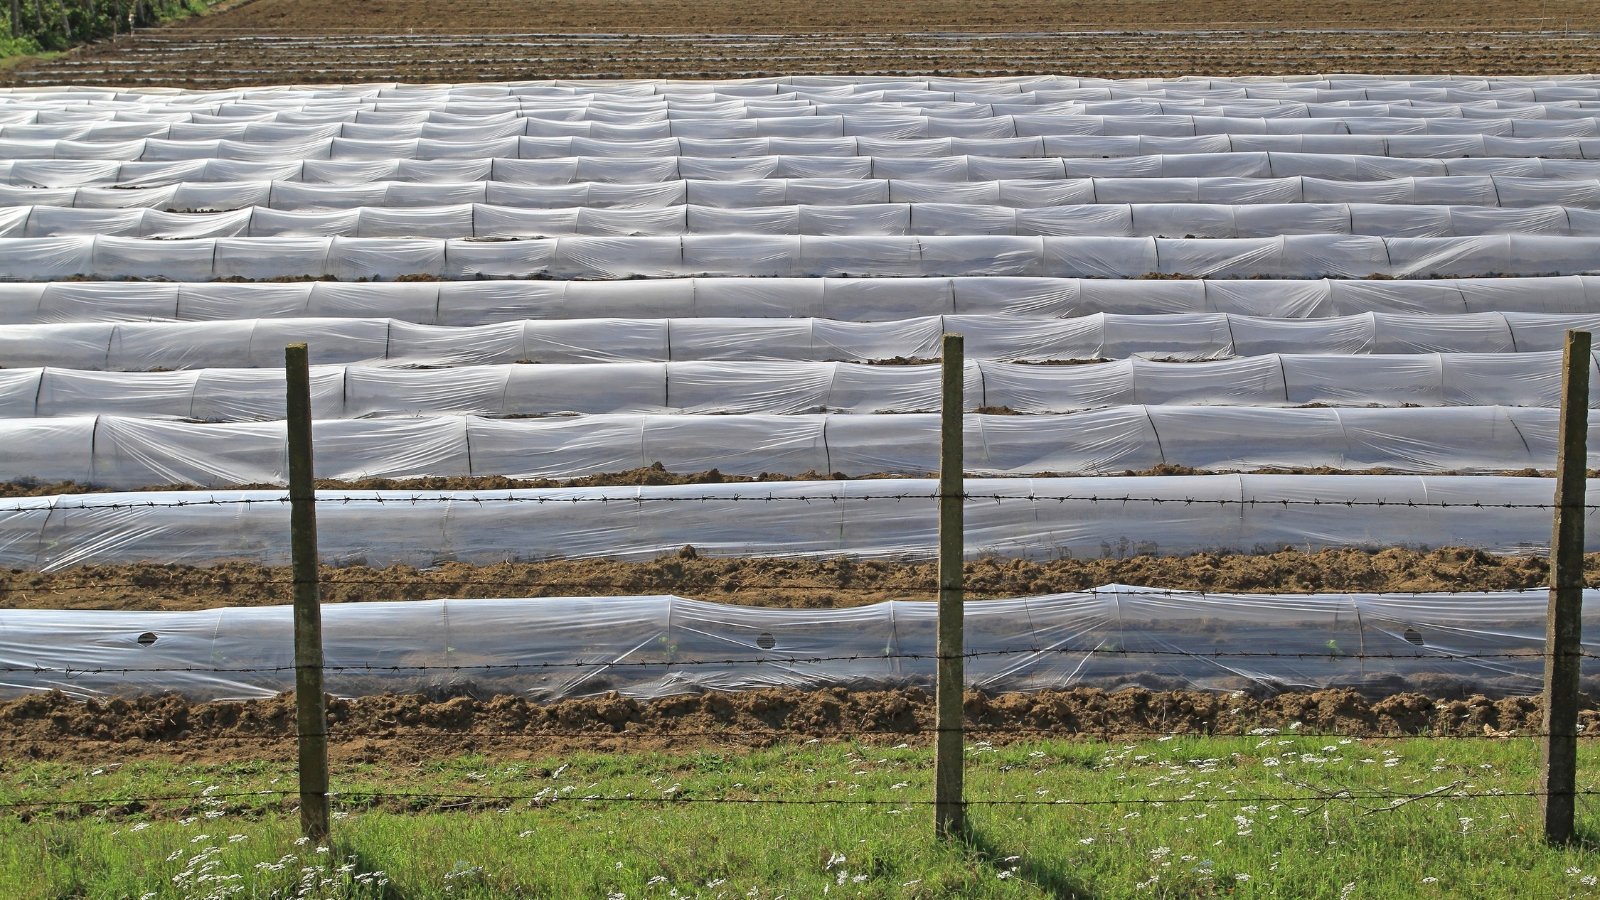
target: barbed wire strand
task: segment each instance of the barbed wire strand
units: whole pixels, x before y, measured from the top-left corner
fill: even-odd
[[[947,729],[923,725],[911,726],[762,729],[738,727],[723,729],[652,729],[645,723],[634,723],[643,727],[622,729],[506,730],[420,728],[402,724],[365,726],[365,731],[333,729],[323,733],[244,734],[229,732],[150,736],[124,735],[97,737],[68,734],[53,734],[38,736],[0,736],[0,744],[64,743],[98,747],[107,743],[122,744],[137,741],[155,743],[251,741],[269,743],[320,737],[340,741],[418,737],[446,739],[491,738],[520,741],[560,738],[603,739],[638,738],[665,739],[675,738],[748,740],[794,738],[918,737],[937,734]],[[1062,738],[1130,739],[1231,739],[1254,741],[1282,739],[1373,741],[1509,741],[1550,736],[1544,731],[1500,730],[1490,733],[1390,733],[1370,734],[1297,730],[1278,726],[1250,731],[1198,730],[1165,730],[1141,728],[1055,726],[971,725],[956,730],[973,737],[1020,735]],[[1576,734],[1579,740],[1600,739],[1600,731]]]
[[[799,581],[795,582],[724,585],[699,583],[707,580],[740,579],[739,571],[702,578],[664,573],[650,573],[629,578],[569,580],[461,578],[437,577],[440,573],[423,568],[414,575],[377,578],[345,578],[336,574],[319,577],[317,584],[324,589],[386,585],[416,589],[453,586],[548,589],[612,587],[625,591],[652,590],[651,582],[662,582],[664,587],[709,591],[811,590],[892,593],[937,593],[937,585],[872,584],[869,573],[851,574],[865,583],[855,584]],[[1125,598],[1151,596],[1183,598],[1238,597],[1250,599],[1283,597],[1306,598],[1338,594],[1381,595],[1386,597],[1453,596],[1484,596],[1548,590],[1548,585],[1536,585],[1525,588],[1411,591],[1369,590],[1294,591],[1255,591],[1218,588],[1163,588],[1109,589],[1097,587],[1064,587],[1049,593]],[[175,590],[184,586],[223,589],[258,587],[289,587],[299,583],[293,578],[240,579],[209,574],[209,569],[197,568],[177,572],[181,577],[130,581],[82,580],[78,583],[0,584],[0,593],[47,593],[114,588]],[[1014,589],[966,587],[965,595],[1001,594],[1013,598]],[[27,572],[20,574],[0,574],[0,578],[57,578],[56,573]],[[908,567],[931,568],[933,563],[911,563]],[[671,556],[638,565],[675,561]],[[597,595],[571,595],[569,599],[592,599]],[[531,597],[526,599],[564,599],[560,597]],[[171,612],[160,610],[126,611],[131,612]],[[558,566],[571,561],[555,561]]]
[[[1556,510],[1561,504],[1475,501],[1364,500],[1353,498],[1240,498],[1162,497],[1125,495],[1057,495],[1037,493],[965,493],[953,495],[919,491],[899,493],[831,494],[732,494],[712,496],[588,495],[561,497],[508,494],[501,496],[434,494],[416,494],[409,496],[318,496],[314,501],[320,506],[462,504],[534,504],[538,505],[684,503],[828,502],[938,500],[950,496],[970,503],[975,501],[1047,503],[1170,504],[1186,506],[1309,507],[1485,510]],[[287,495],[274,497],[210,498],[199,500],[154,500],[59,504],[55,498],[0,498],[0,505],[8,515],[31,513],[57,513],[169,508],[273,505],[287,507],[291,502]],[[1586,505],[1570,504],[1570,509],[1600,510],[1600,504]]]
[[[797,806],[870,806],[899,807],[934,806],[937,801],[920,799],[801,797],[700,797],[678,793],[660,796],[611,795],[509,794],[467,794],[371,791],[329,791],[327,797],[336,802],[359,798],[370,800],[398,800],[459,801],[467,803],[529,803],[539,807],[560,804],[653,804],[666,805],[719,804]],[[978,798],[962,800],[965,806],[1028,807],[1076,807],[1142,805],[1189,805],[1332,802],[1365,800],[1458,802],[1467,800],[1547,797],[1557,792],[1531,791],[1473,791],[1399,793],[1373,790],[1342,789],[1321,794],[1303,795],[1262,795],[1155,798],[1117,797],[1112,798],[1036,800]],[[165,795],[104,798],[18,800],[0,803],[0,809],[54,808],[80,806],[100,807],[175,801],[197,806],[209,800],[299,796],[299,791],[278,789],[254,791],[216,792],[209,794]],[[1595,789],[1577,789],[1572,795],[1586,798],[1600,793]]]

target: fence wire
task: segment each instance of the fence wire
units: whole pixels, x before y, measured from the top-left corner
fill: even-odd
[[[624,505],[671,503],[755,503],[778,502],[825,503],[958,499],[968,503],[976,501],[1046,503],[1139,504],[1193,506],[1384,508],[1407,509],[1427,508],[1483,511],[1581,509],[1588,511],[1600,510],[1600,504],[1574,504],[1465,501],[1363,500],[1352,498],[1281,498],[1273,499],[1019,493],[971,493],[949,494],[921,491],[896,493],[778,494],[731,494],[712,496],[626,496],[590,495],[566,497],[437,493],[406,496],[317,496],[313,501],[319,506],[380,505],[499,504],[572,505],[590,503]],[[293,501],[286,495],[274,497],[207,498],[194,500],[174,499],[62,504],[26,502],[37,498],[11,498],[6,515],[87,511],[110,511],[163,508],[290,505]]]
[[[329,802],[350,806],[356,801],[392,800],[441,802],[450,801],[466,804],[528,804],[532,809],[560,805],[642,804],[663,807],[701,805],[834,806],[913,808],[936,806],[936,801],[911,797],[896,799],[873,797],[764,797],[696,796],[682,791],[658,796],[541,793],[513,794],[369,791],[328,791]],[[1048,800],[982,798],[966,799],[960,802],[967,807],[1052,807],[1175,806],[1281,803],[1328,803],[1340,801],[1384,801],[1393,807],[1426,799],[1449,802],[1567,796],[1563,792],[1535,791],[1480,791],[1456,790],[1448,788],[1409,792],[1343,788],[1318,794],[1188,796],[1162,797],[1059,798]],[[253,791],[217,792],[206,794],[163,795],[62,799],[17,800],[0,803],[0,809],[13,810],[79,807],[101,808],[156,803],[181,803],[196,805],[221,799],[298,797],[301,792],[284,788]],[[1600,795],[1600,790],[1585,788],[1574,791],[1571,796],[1585,798]]]

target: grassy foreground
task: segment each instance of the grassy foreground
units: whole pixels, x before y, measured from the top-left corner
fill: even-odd
[[[298,820],[292,797],[230,797],[234,792],[293,788],[293,768],[282,761],[224,764],[133,762],[90,767],[1,759],[0,801],[182,795],[201,799],[101,807],[11,808],[0,819],[0,895],[8,898],[445,897],[1183,897],[1560,897],[1600,895],[1600,851],[1587,846],[1550,850],[1538,840],[1536,798],[1492,794],[1532,791],[1538,750],[1533,740],[1370,740],[1273,734],[1244,738],[1174,738],[1123,744],[1053,741],[969,747],[968,800],[1026,802],[971,806],[973,834],[965,846],[941,846],[931,836],[931,753],[924,747],[839,743],[674,754],[468,757],[426,763],[400,771],[345,764],[336,774],[335,841],[327,849],[297,843]],[[835,805],[720,804],[673,801],[709,797],[847,802]],[[358,791],[542,798],[477,802],[449,797],[362,798]],[[1600,830],[1600,798],[1580,797],[1580,825]],[[1600,748],[1584,743],[1585,773],[1600,765]],[[618,802],[584,801],[584,797],[635,798]]]

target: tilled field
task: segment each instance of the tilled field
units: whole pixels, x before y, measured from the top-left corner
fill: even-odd
[[[694,35],[431,32],[322,35],[302,32],[174,28],[137,35],[3,73],[0,83],[15,85],[93,84],[138,87],[216,88],[239,85],[335,83],[374,81],[443,82],[578,78],[749,78],[804,74],[994,76],[1058,73],[1107,78],[1175,77],[1203,72],[1215,76],[1286,75],[1324,72],[1403,73],[1432,72],[1514,75],[1587,72],[1600,68],[1600,44],[1591,32],[1263,30],[876,33],[768,32]]]
[[[1251,3],[1162,10],[1169,22],[1134,4],[1090,12],[1064,4],[1022,4],[1002,11],[925,3],[859,19],[847,8],[820,8],[797,14],[689,3],[541,6],[535,19],[526,4],[425,5],[406,1],[362,7],[259,0],[206,20],[152,32],[8,72],[9,83],[216,87],[247,84],[637,77],[691,78],[805,74],[1005,75],[1046,72],[1109,77],[1337,72],[1559,73],[1600,69],[1599,15],[1575,4],[1551,4],[1546,20],[1496,20],[1488,4],[1421,4],[1402,21],[1373,23],[1362,9],[1336,6],[1282,15]],[[517,751],[791,740],[799,736],[908,740],[927,731],[928,696],[918,691],[757,691],[641,701],[609,696],[541,705],[491,689],[470,696],[381,696],[333,704],[338,753],[346,761],[406,761],[510,746]],[[457,597],[599,596],[666,593],[755,606],[828,608],[934,596],[935,568],[927,563],[776,558],[712,559],[689,547],[650,562],[578,560],[490,565],[327,567],[323,574],[324,599],[334,603]],[[1000,739],[1041,734],[1135,736],[1157,731],[1239,733],[1294,724],[1355,734],[1454,734],[1491,737],[1535,727],[1532,701],[1397,695],[1373,702],[1347,691],[1280,695],[1263,701],[1225,693],[1080,691],[970,698],[968,714]],[[973,600],[1067,591],[1120,582],[1219,592],[1472,591],[1534,588],[1549,579],[1545,560],[1465,549],[1292,551],[1174,556],[1119,555],[1108,548],[1107,558],[1039,560],[984,558],[968,564],[966,585]],[[214,705],[153,696],[84,704],[53,694],[0,706],[15,752],[38,757],[90,759],[107,754],[246,760],[293,749],[293,706],[286,698]],[[150,562],[0,573],[1,605],[11,608],[173,610],[286,603],[293,583],[286,568],[228,561],[202,568]],[[627,484],[700,483],[693,477],[641,470],[600,480]],[[47,489],[76,493],[83,485],[65,482]]]
[[[764,746],[815,738],[922,744],[932,732],[932,698],[920,689],[851,692],[840,688],[811,691],[765,689],[733,694],[703,694],[642,701],[610,695],[542,704],[503,694],[489,698],[383,695],[329,702],[330,755],[336,763],[414,764],[464,753],[537,757],[574,750],[644,751],[713,745]],[[1378,737],[1424,735],[1497,739],[1538,732],[1538,697],[1432,697],[1410,692],[1371,700],[1349,690],[1285,693],[1263,698],[1204,692],[1076,689],[1025,694],[966,695],[969,740],[1002,743],[1049,738],[1141,739],[1161,734],[1225,735],[1274,732]],[[190,703],[175,695],[85,702],[43,693],[0,705],[10,753],[26,758],[89,762],[145,758],[197,762],[293,758],[296,709],[291,695],[246,702]],[[1591,727],[1600,717],[1590,702],[1580,721]]]
[[[0,81],[12,84],[103,84],[182,87],[372,81],[450,82],[563,78],[727,78],[809,74],[987,76],[1050,73],[1100,77],[1224,76],[1332,72],[1500,74],[1571,73],[1600,69],[1600,44],[1593,39],[1600,17],[1592,5],[1570,0],[1539,4],[1536,16],[1509,16],[1502,4],[1424,2],[1376,19],[1366,4],[1318,4],[1296,9],[1262,3],[1189,2],[1175,7],[1133,2],[1091,5],[1063,0],[970,4],[938,0],[865,9],[855,5],[721,4],[700,0],[651,0],[615,4],[570,0],[537,6],[517,0],[466,4],[399,0],[370,4],[324,4],[293,0],[256,0],[214,15],[80,50],[62,58],[6,71]]]

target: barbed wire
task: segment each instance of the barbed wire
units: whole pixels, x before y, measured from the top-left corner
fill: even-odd
[[[510,587],[539,589],[613,587],[623,590],[650,589],[650,582],[703,581],[707,579],[665,573],[640,575],[625,579],[550,580],[535,578],[522,579],[450,578],[423,569],[408,577],[350,578],[335,575],[319,577],[316,582],[324,589],[348,586],[406,586],[416,588],[440,586]],[[194,569],[188,578],[147,578],[143,580],[113,581],[94,579],[65,584],[54,583],[30,585],[0,584],[0,593],[49,592],[110,588],[158,589],[175,587],[185,580],[219,588],[289,586],[301,583],[293,578],[241,579],[227,576],[211,577],[202,569]],[[735,586],[704,585],[703,590],[818,590],[837,591],[862,590],[935,593],[938,589],[936,584],[906,586],[795,581],[779,583],[742,584]],[[1148,593],[1194,594],[1203,592],[1151,589]],[[1118,593],[1093,589],[1070,589],[1070,593]],[[30,573],[20,577],[56,577],[51,573]],[[717,579],[740,577],[736,572],[711,576]],[[968,594],[984,592],[969,588]]]
[[[937,805],[937,801],[912,797],[897,799],[874,797],[764,797],[694,796],[681,791],[657,796],[560,794],[552,790],[537,794],[494,794],[409,792],[348,790],[327,792],[329,801],[348,804],[353,799],[507,804],[525,802],[537,807],[567,804],[657,804],[662,806],[708,804],[794,806],[847,806],[924,807]],[[976,798],[959,801],[963,806],[1019,807],[1085,807],[1139,805],[1193,805],[1289,803],[1327,803],[1341,801],[1388,801],[1395,804],[1426,800],[1457,802],[1470,800],[1527,798],[1566,795],[1562,792],[1534,791],[1446,791],[1400,792],[1343,788],[1319,794],[1281,795],[1247,795],[1156,797],[1119,797],[1084,799],[1062,798],[1047,800]],[[104,798],[14,800],[0,803],[0,809],[122,806],[176,801],[196,806],[209,800],[299,796],[299,791],[283,789]],[[1583,787],[1571,793],[1576,797],[1600,796],[1600,791]]]
[[[591,740],[614,738],[759,740],[773,738],[895,738],[927,736],[952,731],[973,737],[1023,735],[1060,738],[1131,739],[1190,739],[1255,741],[1284,739],[1372,741],[1509,741],[1553,736],[1548,731],[1511,729],[1480,733],[1371,733],[1312,731],[1282,726],[1264,726],[1246,731],[1214,730],[1169,730],[1142,728],[979,724],[948,728],[920,724],[911,726],[791,728],[652,728],[648,722],[629,722],[638,728],[604,726],[586,729],[447,729],[378,723],[362,726],[360,730],[335,728],[324,732],[247,733],[228,732],[149,736],[120,734],[106,738],[62,733],[44,736],[0,735],[0,743],[13,744],[64,743],[95,747],[139,741],[166,744],[186,741],[275,743],[322,737],[332,741],[355,741],[402,736],[447,739],[491,738],[518,741],[564,738]],[[1576,733],[1577,740],[1600,740],[1599,731]]]
[[[453,586],[547,589],[591,589],[603,586],[627,591],[652,590],[652,584],[703,591],[821,590],[826,591],[935,594],[940,589],[934,580],[927,584],[875,583],[873,571],[853,572],[838,582],[793,581],[745,583],[741,571],[706,574],[650,572],[618,579],[466,578],[441,577],[438,571],[422,568],[410,575],[375,578],[351,578],[336,574],[319,576],[316,583],[324,589],[361,586],[400,586],[414,589]],[[57,583],[57,578],[74,574],[29,571],[18,574],[0,574],[0,579],[47,578],[47,584],[0,584],[0,593],[53,593],[111,588],[174,589],[184,586],[222,589],[291,586],[302,583],[293,577],[243,579],[197,567],[134,580],[82,579],[75,583]],[[1062,587],[1049,593],[1126,598],[1149,596],[1185,598],[1242,597],[1251,599],[1284,597],[1303,598],[1336,595],[1381,595],[1385,597],[1456,596],[1485,596],[1548,590],[1548,585],[1538,584],[1523,588],[1410,591],[1345,589],[1326,591],[1296,591],[1213,588],[1150,588]],[[1015,589],[970,587],[963,588],[964,595],[1000,594],[1015,599]],[[575,595],[568,597],[530,597],[525,599],[596,599],[597,595]],[[645,566],[679,561],[669,556],[633,565]],[[533,562],[514,565],[564,565],[579,560],[557,560],[546,563]],[[933,568],[934,562],[902,563],[904,568]],[[1096,563],[1127,561],[1093,558],[1082,561]],[[129,612],[168,613],[174,610],[142,610]],[[1048,564],[1040,564],[1040,575],[1047,575]],[[735,585],[714,583],[723,580],[741,581]],[[735,557],[728,560],[773,559]],[[355,601],[328,601],[324,603],[346,603]]]
[[[1026,493],[978,493],[944,494],[933,492],[805,494],[734,494],[703,496],[589,495],[562,497],[508,494],[503,496],[436,494],[416,494],[409,496],[319,496],[313,501],[320,506],[466,504],[533,504],[538,505],[692,503],[749,503],[782,502],[821,503],[958,499],[968,503],[976,501],[1046,503],[1140,504],[1195,506],[1379,508],[1482,510],[1488,511],[1573,509],[1600,510],[1600,504],[1575,504],[1468,501],[1423,501],[1407,499],[1305,498],[1226,498]],[[59,504],[53,502],[27,503],[31,498],[0,499],[5,514],[268,505],[287,506],[293,502],[287,495],[275,497],[211,498],[196,500],[178,499]]]

